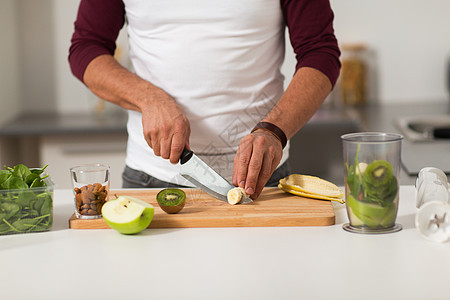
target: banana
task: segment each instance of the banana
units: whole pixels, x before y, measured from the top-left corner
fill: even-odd
[[[292,174],[282,179],[281,179],[279,183],[288,188],[292,190],[296,190],[305,193],[324,196],[328,197],[339,198],[343,197],[343,191],[334,184],[318,177],[306,175]]]
[[[287,186],[285,186],[280,183],[278,186],[278,188],[288,193],[299,196],[308,198],[324,200],[335,201],[340,203],[342,204],[346,202],[343,200],[343,196],[341,197],[328,197],[326,196],[313,194],[302,192],[298,190],[291,189]]]
[[[368,164],[363,162],[360,162],[356,168],[355,172],[357,176],[361,175],[362,176],[367,168],[368,166]]]
[[[244,189],[240,187],[237,187],[230,189],[227,194],[227,199],[229,203],[233,205],[237,204],[243,200],[243,198],[248,198],[248,195],[246,194]]]
[[[318,177],[306,175],[292,174],[280,180],[278,187],[282,190],[289,193],[300,196],[309,198],[325,200],[336,201],[344,204],[344,194],[341,189],[334,184]],[[361,166],[362,169],[365,166]]]

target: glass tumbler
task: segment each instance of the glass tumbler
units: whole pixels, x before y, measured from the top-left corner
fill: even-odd
[[[400,134],[375,132],[350,133],[341,136],[343,143],[346,207],[349,223],[343,225],[343,229],[350,232],[372,234],[396,232],[402,229],[401,225],[395,223],[397,215],[399,199],[399,176],[401,164],[401,143],[403,138]]]
[[[70,168],[70,170],[73,186],[73,190],[75,205],[75,213],[78,218],[85,219],[93,219],[102,217],[101,210],[104,203],[108,201],[110,186],[110,168],[108,165],[98,164],[84,164],[86,165],[81,165]]]

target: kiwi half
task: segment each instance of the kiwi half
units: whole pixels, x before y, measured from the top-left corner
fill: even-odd
[[[160,191],[157,195],[157,201],[162,210],[169,214],[174,214],[180,212],[184,208],[185,204],[186,195],[184,191],[180,189],[174,188],[169,188]]]

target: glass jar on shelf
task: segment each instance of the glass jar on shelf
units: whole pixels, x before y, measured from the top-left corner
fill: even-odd
[[[339,85],[341,102],[345,105],[358,106],[365,104],[367,101],[368,69],[365,54],[368,48],[363,44],[346,44],[341,46],[342,54],[342,67],[340,77],[340,83]]]

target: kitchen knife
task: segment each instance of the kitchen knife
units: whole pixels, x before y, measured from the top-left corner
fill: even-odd
[[[221,176],[193,153],[194,152],[186,148],[182,152],[180,159],[181,169],[180,174],[190,182],[210,195],[220,200],[228,202],[227,198],[227,194],[230,189],[234,188],[234,186]]]
[[[433,134],[434,138],[441,139],[449,139],[450,137],[450,127],[437,127],[433,129]]]

